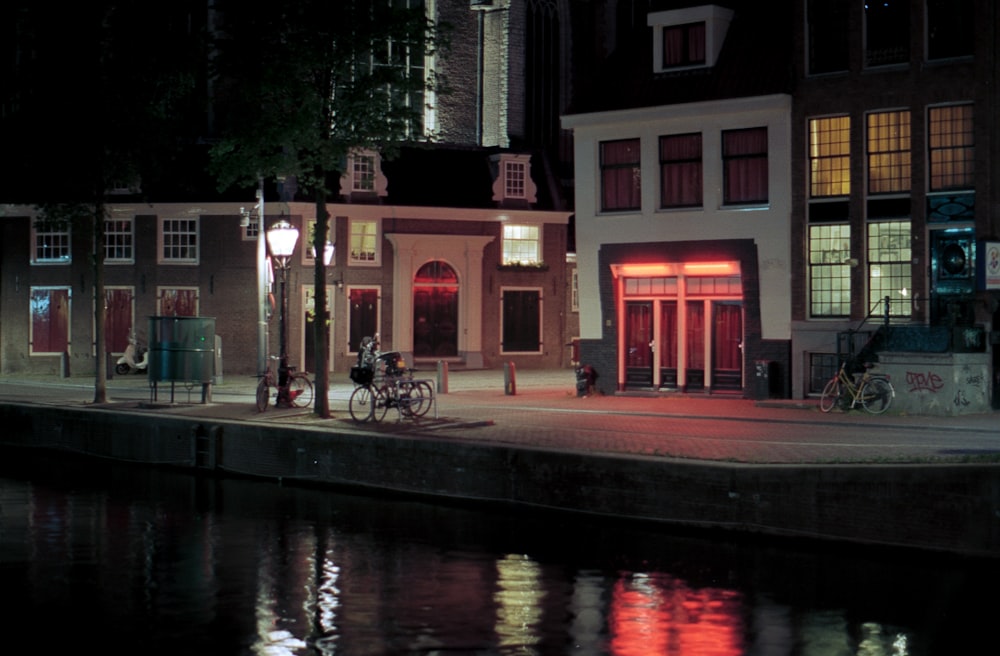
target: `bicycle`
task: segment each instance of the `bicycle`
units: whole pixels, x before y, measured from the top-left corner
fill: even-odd
[[[279,385],[274,372],[269,365],[264,374],[260,376],[256,392],[256,405],[258,412],[263,412],[267,409],[271,396],[270,388],[275,387],[275,405],[277,405],[282,396],[281,391],[286,391],[290,407],[308,407],[313,401],[313,384],[305,373],[289,371],[287,385],[283,388]],[[276,361],[275,355],[270,358]]]
[[[857,377],[847,373],[847,360],[841,366],[838,372],[825,386],[820,399],[820,410],[828,413],[838,404],[846,411],[861,405],[870,414],[881,414],[888,410],[895,395],[894,389],[886,374],[872,374],[870,370],[871,364],[866,362],[864,373]]]
[[[357,385],[349,399],[349,412],[355,421],[362,422],[372,420],[380,422],[390,408],[396,408],[400,414],[400,418],[404,416],[418,418],[426,414],[433,403],[433,389],[428,381],[413,379],[413,369],[407,369],[401,355],[397,352],[374,354],[369,364],[364,357],[358,359],[363,363],[351,368],[350,377]],[[380,371],[376,380],[376,368]],[[377,353],[373,347],[372,354]]]

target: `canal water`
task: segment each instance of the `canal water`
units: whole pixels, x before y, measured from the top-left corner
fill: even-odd
[[[223,480],[102,462],[55,460],[5,452],[0,453],[0,576],[5,610],[0,613],[0,652],[5,654],[282,655],[516,655],[847,656],[980,654],[994,651],[999,577],[997,562],[898,550],[752,538],[732,533],[686,532],[672,528],[514,509],[470,507],[293,487],[252,480]]]

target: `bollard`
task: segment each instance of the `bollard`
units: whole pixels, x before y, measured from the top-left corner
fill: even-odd
[[[437,394],[444,394],[448,393],[448,363],[443,361],[438,361],[437,366]]]
[[[61,354],[60,361],[60,376],[63,378],[69,378],[71,374],[70,373],[70,358],[69,353],[65,351]]]
[[[516,369],[513,362],[504,363],[504,390],[506,395],[516,395]]]

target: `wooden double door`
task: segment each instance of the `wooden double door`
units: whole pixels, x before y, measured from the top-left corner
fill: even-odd
[[[707,387],[719,391],[739,391],[743,385],[743,308],[740,300],[657,300],[629,301],[625,304],[623,356],[626,388],[680,389],[686,391],[701,390]]]

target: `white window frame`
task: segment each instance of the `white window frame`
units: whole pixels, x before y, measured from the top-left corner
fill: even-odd
[[[531,156],[526,154],[504,153],[491,157],[495,172],[495,178],[493,186],[493,201],[511,200],[532,203],[537,202],[537,186],[531,176],[530,171]]]
[[[370,150],[359,150],[348,155],[340,183],[342,193],[348,196],[355,194],[366,195],[373,194],[379,197],[387,197],[387,179],[382,171],[381,156],[378,152]],[[361,162],[370,163],[370,172],[365,166],[361,166]],[[370,180],[370,185],[363,183]]]
[[[381,266],[381,250],[382,232],[381,219],[348,218],[348,242],[347,263],[351,266],[374,267]],[[355,239],[368,239],[374,237],[373,251],[370,258],[361,255],[362,251],[355,248]],[[355,231],[358,226],[372,224],[376,233],[372,236]]]
[[[107,264],[135,264],[135,223],[133,215],[128,217],[116,217],[105,219],[104,242],[104,262]],[[126,250],[128,254],[123,257],[115,257],[110,254],[115,250],[115,244],[111,243],[111,238],[115,236],[127,237],[128,244],[121,247]],[[117,223],[127,224],[127,231],[112,231],[110,226]]]
[[[544,264],[542,237],[543,233],[542,226],[526,224],[502,224],[502,265],[520,265],[537,266]],[[531,257],[532,243],[534,247],[534,257]]]
[[[157,235],[157,263],[162,264],[189,265],[198,265],[200,260],[200,216],[192,217],[159,217]],[[173,222],[192,222],[193,230],[176,232],[178,236],[193,235],[193,243],[188,246],[182,245],[171,245],[171,247],[193,249],[193,256],[183,257],[168,257],[165,251],[167,245],[166,230],[168,226],[173,226]]]
[[[31,229],[31,245],[30,264],[35,265],[64,265],[72,263],[72,232],[69,226],[64,229],[40,229],[33,223]],[[41,255],[46,251],[62,254],[54,256]],[[49,242],[43,242],[47,237]]]

